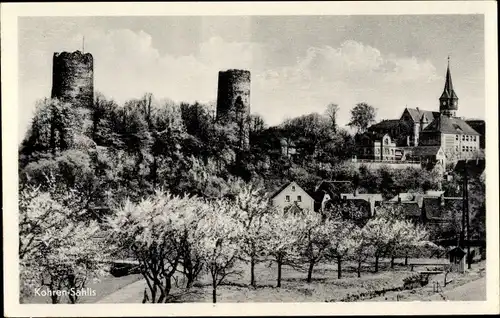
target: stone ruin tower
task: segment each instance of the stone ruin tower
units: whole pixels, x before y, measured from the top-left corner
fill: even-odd
[[[249,149],[250,112],[250,96],[251,76],[250,71],[234,69],[224,71],[220,71],[218,77],[218,88],[216,112],[217,121],[222,124],[237,123],[240,144],[241,148],[247,150]]]
[[[93,71],[93,56],[89,53],[83,53],[79,51],[71,52],[54,53],[53,58],[53,76],[51,98],[57,98],[62,101],[70,103],[77,106],[92,108],[94,94]]]

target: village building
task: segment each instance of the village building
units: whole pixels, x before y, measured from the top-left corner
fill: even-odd
[[[444,89],[439,99],[439,111],[432,111],[406,107],[399,119],[384,120],[369,127],[366,132],[356,135],[356,156],[355,160],[360,159],[391,162],[418,162],[425,166],[438,164],[446,167],[446,161],[455,161],[462,158],[470,158],[481,155],[480,149],[484,149],[484,120],[472,120],[468,121],[455,116],[458,109],[458,97],[453,87],[452,79],[449,64],[448,64]],[[476,131],[476,127],[480,132]]]
[[[308,193],[294,181],[286,183],[271,196],[272,205],[282,210],[289,209],[289,208],[314,211],[315,209],[315,201],[312,196]]]
[[[375,212],[375,208],[379,206],[384,200],[381,194],[377,193],[359,193],[356,189],[354,192],[350,193],[345,193],[341,194],[341,200],[345,201],[354,202],[358,202],[359,205],[364,204],[362,205],[366,204],[361,202],[363,201],[369,203],[369,208],[370,216],[374,216]]]

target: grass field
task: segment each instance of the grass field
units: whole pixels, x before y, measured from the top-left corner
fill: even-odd
[[[382,258],[379,265],[379,273],[373,273],[373,263],[364,264],[361,277],[358,278],[354,264],[347,263],[343,265],[342,279],[337,279],[337,267],[336,263],[328,264],[323,263],[317,265],[314,270],[311,284],[306,282],[307,273],[306,269],[300,269],[284,266],[282,274],[282,288],[276,288],[277,267],[269,262],[256,264],[256,289],[250,286],[249,264],[239,264],[240,275],[235,275],[228,277],[227,282],[217,288],[217,302],[325,302],[346,301],[348,296],[364,294],[366,299],[358,299],[372,301],[422,300],[437,296],[432,291],[432,281],[443,281],[442,274],[434,276],[428,286],[411,290],[385,292],[380,296],[373,296],[374,292],[402,288],[404,279],[422,270],[434,270],[437,264],[444,264],[449,262],[445,259],[409,259],[409,264],[415,263],[422,264],[414,267],[414,271],[410,271],[411,266],[404,266],[404,259],[396,259],[396,265],[394,269],[390,269],[390,261]],[[141,303],[146,285],[141,275],[131,275],[120,277],[107,276],[98,283],[87,286],[96,290],[97,295],[93,297],[82,297],[80,303]],[[173,287],[171,294],[174,302],[212,302],[211,279],[207,276],[202,276],[188,292],[183,288]],[[484,276],[484,262],[473,265],[473,270],[464,275],[450,274],[448,279],[454,279],[445,291],[467,283]],[[35,297],[24,302],[32,303],[50,303],[49,297]],[[179,275],[178,283],[180,287],[184,287],[184,282]]]
[[[277,270],[275,266],[268,263],[261,263],[256,266],[256,278],[257,284],[256,288],[249,286],[250,279],[249,266],[245,264],[240,265],[241,275],[229,277],[226,284],[217,287],[217,302],[315,302],[338,301],[351,294],[398,287],[403,286],[403,279],[413,274],[407,267],[398,266],[393,270],[389,271],[389,260],[383,260],[380,264],[380,269],[379,273],[373,273],[373,265],[365,265],[361,278],[357,277],[355,267],[350,264],[345,264],[341,280],[337,278],[337,264],[318,264],[313,273],[313,280],[309,285],[306,281],[307,271],[284,266],[282,274],[282,288],[276,288],[276,276]],[[212,302],[212,295],[211,282],[208,276],[202,276],[188,292],[182,289],[174,288],[172,292],[176,302]],[[146,283],[141,280],[121,290],[103,298],[100,302],[107,303],[141,303]]]

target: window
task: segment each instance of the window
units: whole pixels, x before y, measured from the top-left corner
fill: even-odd
[[[462,135],[462,141],[466,140],[465,139],[465,135]]]
[[[468,151],[469,153],[469,146],[467,146],[465,148],[467,153]]]
[[[290,202],[290,197],[288,194],[285,198],[286,203],[287,202]]]
[[[469,141],[469,136],[467,134],[465,137],[466,142],[467,141]]]
[[[477,136],[474,136],[473,139],[474,142],[477,140],[477,138],[476,140]]]
[[[465,146],[462,146],[462,152],[465,152]]]
[[[295,186],[293,186],[291,188],[293,193],[294,191],[295,193]]]
[[[302,202],[300,194],[298,197],[297,195],[297,200],[298,202]]]
[[[456,138],[454,139],[458,141],[459,139],[459,135],[455,135]]]

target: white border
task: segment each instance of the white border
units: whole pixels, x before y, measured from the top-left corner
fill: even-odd
[[[499,312],[499,256],[498,153],[498,103],[498,66],[496,1],[423,1],[395,2],[296,2],[170,3],[10,3],[1,5],[2,127],[2,144],[4,251],[4,290],[5,316],[63,316],[72,317],[122,315],[146,316],[251,315],[283,315],[384,314],[475,314]],[[24,16],[155,16],[180,15],[192,16],[225,15],[383,15],[406,14],[485,14],[485,51],[487,123],[487,171],[487,302],[428,302],[344,303],[292,303],[182,304],[149,305],[145,304],[43,305],[19,305],[18,265],[17,174],[18,146],[17,135],[18,115],[16,109],[18,104],[17,51],[17,17]]]

